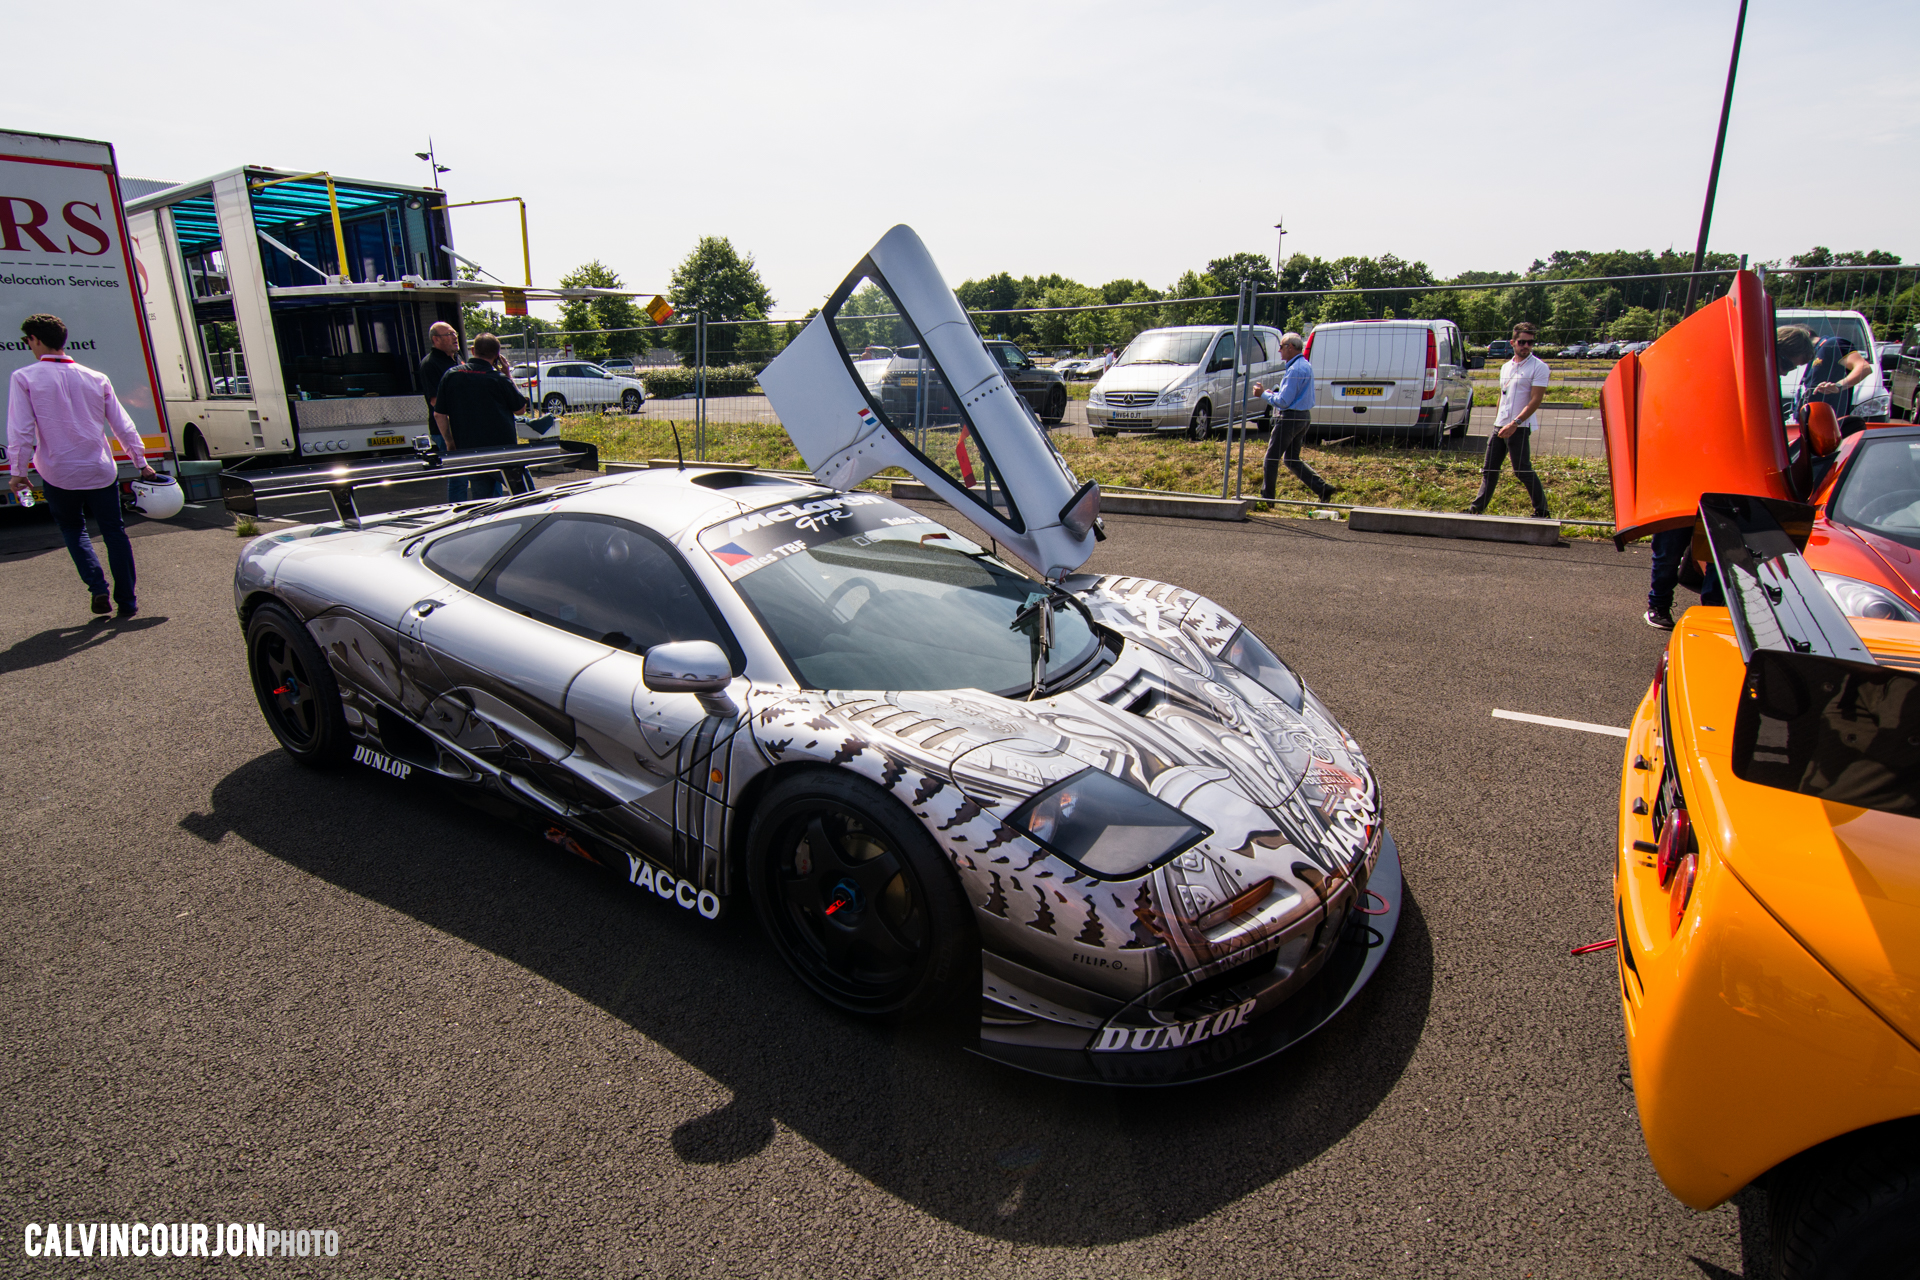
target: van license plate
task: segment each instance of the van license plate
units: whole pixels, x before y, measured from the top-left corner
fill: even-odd
[[[1376,386],[1342,386],[1340,390],[1342,395],[1347,398],[1360,397],[1381,397],[1384,393],[1384,388]]]
[[[1113,411],[1108,415],[1111,421],[1147,421],[1150,415],[1143,412]]]
[[[405,443],[405,437],[398,435],[371,436],[368,441],[369,447],[378,447],[400,445]]]
[[[917,375],[903,375],[899,378],[898,385],[904,387],[917,387]]]

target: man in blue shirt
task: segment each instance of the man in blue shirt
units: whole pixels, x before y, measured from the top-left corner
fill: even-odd
[[[1269,392],[1258,381],[1253,384],[1253,392],[1262,395],[1273,408],[1273,425],[1264,462],[1263,499],[1274,499],[1279,467],[1283,463],[1322,502],[1330,501],[1336,491],[1312,470],[1300,457],[1300,447],[1310,424],[1309,412],[1314,400],[1313,368],[1303,354],[1303,341],[1298,333],[1288,332],[1281,337],[1279,350],[1285,364],[1280,384]]]

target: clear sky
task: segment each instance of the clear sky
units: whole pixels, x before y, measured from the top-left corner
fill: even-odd
[[[915,225],[949,278],[1056,271],[1092,285],[1123,276],[1160,286],[1231,251],[1274,252],[1273,224],[1285,216],[1288,253],[1402,255],[1445,275],[1469,268],[1519,270],[1556,249],[1692,248],[1697,230],[1738,0],[1612,0],[1596,5],[1347,0],[1339,3],[933,0],[916,5],[685,0],[670,4],[440,5],[340,0],[325,6],[105,4],[57,27],[57,46],[16,39],[0,89],[0,126],[108,140],[128,176],[189,180],[246,163],[424,183],[427,167],[412,157],[433,136],[453,198],[527,197],[537,283],[597,256],[634,287],[660,290],[699,236],[719,233],[755,256],[783,316],[817,305],[872,242],[897,221]],[[1864,0],[1844,6],[1752,0],[1710,247],[1775,259],[1817,244],[1920,256],[1920,6],[1909,0]],[[518,222],[506,206],[456,214],[455,247],[510,281],[518,276]]]

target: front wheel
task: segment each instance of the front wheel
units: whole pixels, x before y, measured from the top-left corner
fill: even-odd
[[[1065,417],[1067,405],[1067,395],[1064,386],[1056,385],[1049,392],[1044,409],[1040,416],[1043,423],[1050,425],[1059,424]]]
[[[257,608],[248,621],[246,636],[250,673],[259,707],[280,744],[296,760],[313,767],[331,766],[346,759],[350,745],[338,687],[321,651],[302,623],[280,604],[267,604]]]
[[[915,1013],[942,1006],[967,992],[978,950],[971,910],[955,876],[929,834],[900,803],[868,782],[842,772],[799,773],[777,784],[764,799],[749,836],[747,859],[751,893],[759,916],[777,952],[800,979],[828,1002],[853,1013],[880,1015]]]
[[[551,393],[544,397],[541,403],[542,411],[551,414],[559,414],[566,412],[567,404],[565,397],[558,393]]]
[[[622,392],[621,403],[622,410],[629,414],[638,414],[643,401],[640,393],[632,389],[628,389]]]
[[[1187,439],[1194,441],[1204,441],[1210,437],[1212,430],[1211,408],[1209,403],[1203,400],[1196,407],[1187,428]]]
[[[210,451],[198,427],[189,427],[186,432],[185,445],[185,461],[204,461],[210,459]]]

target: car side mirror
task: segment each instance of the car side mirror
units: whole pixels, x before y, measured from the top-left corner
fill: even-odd
[[[1898,350],[1889,350],[1882,355],[1880,367],[1883,373],[1890,373],[1898,367],[1900,359],[1900,354]]]
[[[730,717],[738,713],[726,692],[733,677],[729,658],[720,646],[710,641],[695,640],[660,644],[647,649],[643,660],[642,683],[652,693],[694,693],[708,714]]]

